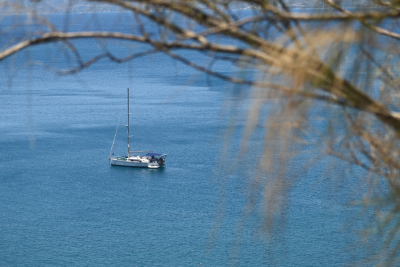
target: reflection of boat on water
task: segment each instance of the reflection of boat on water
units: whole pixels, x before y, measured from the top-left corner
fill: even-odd
[[[165,166],[165,162],[166,154],[152,153],[152,151],[131,151],[129,143],[130,138],[129,133],[129,87],[127,90],[127,94],[128,102],[127,100],[128,110],[128,124],[126,125],[127,129],[127,156],[117,156],[115,157],[111,156],[114,145],[117,132],[116,132],[111,150],[109,159],[111,165],[118,166],[134,167],[151,168],[159,168]],[[143,156],[139,155],[135,156],[134,153],[147,153]],[[117,131],[118,131],[119,124],[118,122]]]

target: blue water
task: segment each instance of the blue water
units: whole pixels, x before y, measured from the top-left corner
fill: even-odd
[[[256,216],[243,223],[243,209],[246,198],[246,178],[237,173],[226,176],[220,174],[215,166],[222,164],[229,167],[230,161],[221,161],[220,154],[224,141],[223,137],[230,122],[232,106],[236,107],[236,126],[243,126],[248,103],[242,102],[238,96],[248,93],[246,88],[237,88],[216,79],[209,80],[203,75],[160,54],[148,56],[122,65],[103,60],[74,76],[59,76],[34,63],[39,60],[61,69],[68,63],[51,44],[29,49],[14,57],[0,63],[1,72],[0,107],[0,266],[201,266],[298,266],[340,266],[358,259],[359,251],[354,249],[357,239],[356,233],[346,228],[355,210],[347,201],[336,201],[342,197],[330,197],[342,189],[338,184],[315,184],[323,175],[324,166],[315,166],[300,176],[301,181],[291,192],[289,209],[285,209],[286,223],[271,239],[261,234]],[[126,102],[126,90],[131,88],[131,129],[133,136],[131,146],[136,150],[150,150],[168,154],[166,168],[157,170],[116,167],[109,166],[108,158],[120,113]],[[126,144],[125,116],[123,116],[116,143],[115,154],[125,154]],[[82,40],[74,43],[89,53],[96,49],[93,41]],[[125,54],[126,48],[116,44],[107,43],[117,53]],[[298,174],[303,163],[301,159],[293,163],[293,172]],[[222,64],[219,69],[228,74],[232,69]],[[232,145],[237,144],[240,135],[234,133]],[[262,142],[262,137],[255,136],[253,142],[257,144]],[[108,19],[116,14],[99,14]],[[56,16],[52,19],[61,24],[62,20]],[[193,59],[200,55],[192,52]]]

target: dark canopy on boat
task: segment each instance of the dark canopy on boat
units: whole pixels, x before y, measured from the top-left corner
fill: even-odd
[[[152,153],[147,153],[146,156],[150,156],[151,158],[151,156],[158,157],[166,156],[166,154]]]

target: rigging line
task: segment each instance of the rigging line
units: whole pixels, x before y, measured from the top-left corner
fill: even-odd
[[[111,149],[109,158],[111,159],[111,157],[112,153],[116,138],[120,122],[122,115],[122,113],[124,106],[122,106],[121,111],[120,117],[118,123],[115,135]]]

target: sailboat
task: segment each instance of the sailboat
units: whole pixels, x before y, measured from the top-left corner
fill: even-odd
[[[168,154],[153,153],[153,151],[134,151],[130,149],[129,122],[129,87],[127,90],[127,98],[128,114],[127,118],[129,123],[126,125],[127,129],[127,156],[113,156],[113,153],[112,153],[119,126],[119,121],[118,124],[117,129],[111,149],[109,159],[112,166],[138,167],[141,168],[151,168],[156,169],[165,166],[165,159]],[[135,153],[147,153],[143,156],[139,155],[135,155]]]

